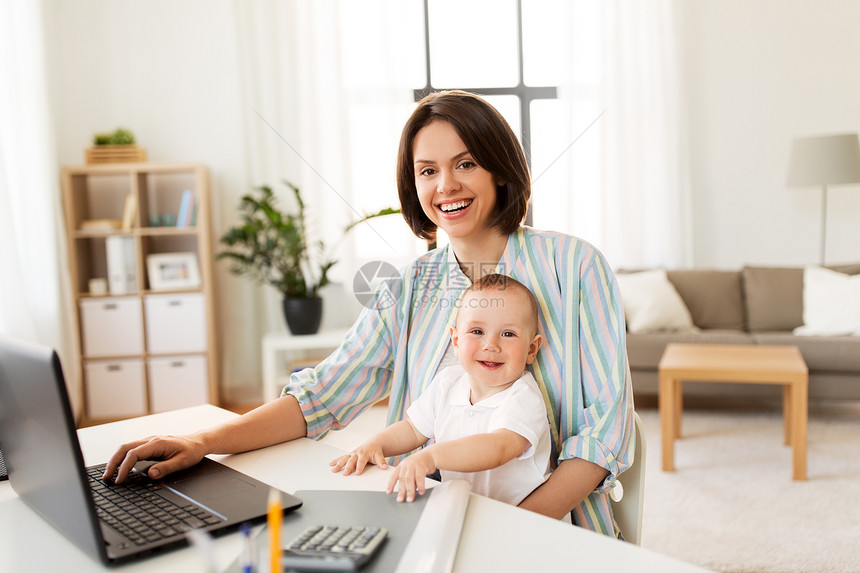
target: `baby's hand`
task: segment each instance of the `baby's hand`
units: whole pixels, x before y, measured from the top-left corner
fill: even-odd
[[[382,448],[372,443],[367,443],[360,446],[350,453],[338,457],[331,461],[332,472],[338,472],[343,471],[343,475],[349,475],[353,473],[360,475],[368,464],[374,464],[384,470],[389,467],[383,455]]]
[[[431,454],[425,449],[408,457],[395,468],[389,481],[387,489],[387,493],[391,494],[398,483],[397,492],[397,502],[405,501],[410,502],[414,501],[416,491],[422,496],[425,492],[425,476],[434,472],[437,468]]]

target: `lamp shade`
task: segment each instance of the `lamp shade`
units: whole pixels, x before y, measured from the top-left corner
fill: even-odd
[[[856,133],[799,138],[793,141],[787,184],[796,187],[856,183],[860,183],[860,142]]]

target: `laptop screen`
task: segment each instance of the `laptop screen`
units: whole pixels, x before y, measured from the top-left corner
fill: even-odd
[[[15,460],[10,476],[10,483],[19,496],[38,514],[89,554],[107,563],[105,548],[97,540],[101,539],[89,489],[85,481],[84,464],[65,387],[57,388],[64,383],[58,356],[49,348],[0,338],[0,436],[3,440],[0,444],[8,459]]]

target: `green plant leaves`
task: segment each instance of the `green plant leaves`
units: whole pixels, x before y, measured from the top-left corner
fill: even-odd
[[[293,192],[298,208],[298,213],[288,213],[280,210],[272,188],[264,185],[241,197],[239,205],[240,224],[230,228],[220,237],[220,242],[226,249],[216,255],[216,259],[226,259],[230,262],[229,271],[233,274],[247,277],[257,282],[273,286],[286,297],[316,297],[319,289],[329,284],[328,273],[338,262],[326,255],[325,245],[321,240],[310,245],[316,251],[318,263],[312,271],[305,216],[305,205],[298,187],[287,181],[283,181]],[[347,226],[344,233],[360,223],[372,218],[401,212],[399,209],[387,208],[363,217]]]
[[[131,145],[135,144],[135,136],[130,130],[123,128],[117,128],[116,130],[110,133],[102,133],[94,135],[93,142],[96,145]]]

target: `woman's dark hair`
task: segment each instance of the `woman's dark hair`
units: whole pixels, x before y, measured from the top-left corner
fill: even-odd
[[[452,90],[429,94],[420,101],[403,129],[397,159],[397,185],[403,216],[415,235],[426,240],[435,240],[436,226],[424,213],[418,198],[415,182],[413,145],[416,135],[422,128],[435,121],[445,121],[453,127],[476,162],[503,184],[498,185],[494,217],[490,225],[506,235],[514,232],[526,217],[531,190],[530,175],[523,149],[509,125],[498,111],[480,97],[464,91]]]

